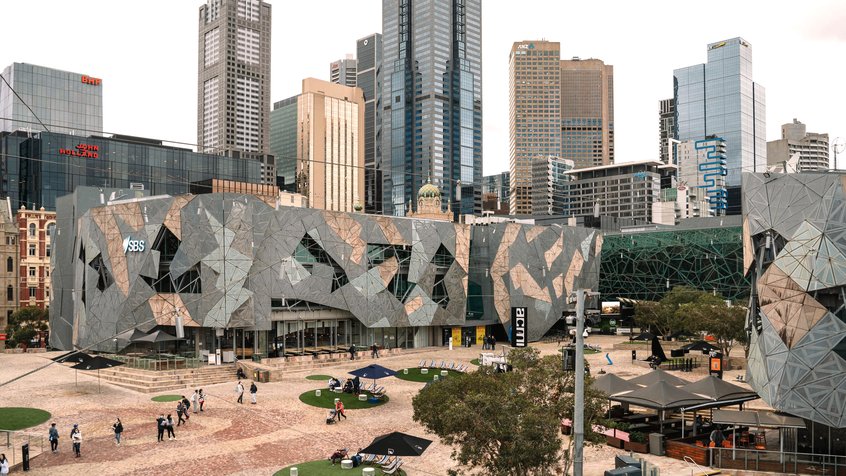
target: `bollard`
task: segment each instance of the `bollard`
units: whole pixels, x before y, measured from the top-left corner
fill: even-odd
[[[296,467],[291,467],[290,470],[289,476],[298,476],[298,468]]]
[[[319,389],[315,390],[315,395],[316,397],[320,397],[321,395],[321,391],[322,390]]]

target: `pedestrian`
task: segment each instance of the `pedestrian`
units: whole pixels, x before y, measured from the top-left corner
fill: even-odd
[[[186,421],[183,417],[184,411],[184,405],[182,401],[178,401],[176,408],[176,410],[178,418],[177,426],[181,426],[182,423],[186,423]]]
[[[189,412],[191,404],[189,400],[183,395],[182,397],[183,409],[183,415],[186,422],[190,419],[190,415]]]
[[[81,456],[81,445],[82,439],[81,432],[79,429],[78,424],[74,424],[70,436],[72,442],[73,452],[77,458]]]
[[[355,355],[356,349],[354,344],[352,344],[349,349],[350,356],[350,360],[355,360]]]
[[[123,431],[123,426],[121,421],[120,418],[116,418],[116,422],[113,424],[113,428],[115,435],[116,445],[120,447],[121,439],[121,435]]]
[[[251,397],[251,404],[255,404],[257,403],[256,399],[257,387],[254,381],[252,382],[251,383],[250,391]]]
[[[199,410],[199,401],[198,390],[195,389],[194,393],[192,394],[190,402],[192,407],[193,407],[193,414],[197,414]]]
[[[355,376],[353,380],[353,384],[354,392],[355,395],[359,395],[361,390],[361,384],[359,376]]]
[[[203,407],[204,407],[205,400],[205,396],[203,392],[203,389],[199,389],[198,401],[199,403],[199,411],[204,411]]]
[[[173,427],[173,421],[172,416],[168,413],[166,420],[166,429],[168,433],[168,439],[170,440],[174,440],[176,439]]]
[[[52,423],[48,433],[48,439],[51,445],[51,451],[54,453],[58,453],[58,449],[59,433],[56,427],[56,423]]]
[[[164,434],[166,427],[167,422],[163,414],[159,414],[161,415],[156,419],[157,425],[157,442],[163,441]]]
[[[0,474],[9,474],[9,464],[5,454],[0,454]]]
[[[243,403],[243,399],[244,387],[241,382],[242,381],[238,381],[236,388],[236,393],[238,394],[237,403],[241,404]]]
[[[496,342],[496,340],[494,336],[492,334],[490,337],[491,346],[491,350],[495,350]]]
[[[344,419],[347,419],[347,416],[345,415],[343,402],[342,402],[340,398],[335,398],[335,408],[336,416],[339,422],[340,422],[341,418],[342,415]]]
[[[371,358],[379,358],[378,351],[378,347],[376,343],[374,342],[371,347]]]

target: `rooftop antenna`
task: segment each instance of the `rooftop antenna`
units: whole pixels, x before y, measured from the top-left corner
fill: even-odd
[[[838,153],[846,150],[846,140],[840,137],[838,137],[833,141],[831,145],[834,155],[834,171],[838,170],[837,159]]]

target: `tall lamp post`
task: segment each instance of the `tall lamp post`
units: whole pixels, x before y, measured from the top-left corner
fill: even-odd
[[[582,476],[583,472],[584,423],[584,382],[585,378],[584,361],[584,336],[583,338],[585,319],[585,299],[589,297],[598,296],[598,292],[582,289],[578,289],[571,296],[571,302],[575,301],[576,309],[576,338],[575,361],[575,388],[573,430],[574,446],[574,476]]]

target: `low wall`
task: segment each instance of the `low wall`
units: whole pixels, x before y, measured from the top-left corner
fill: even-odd
[[[684,460],[685,456],[689,457],[695,461],[698,465],[708,467],[710,466],[710,461],[708,448],[695,446],[694,442],[697,437],[690,437],[680,440],[669,440],[665,441],[665,448],[666,456],[676,459]]]

